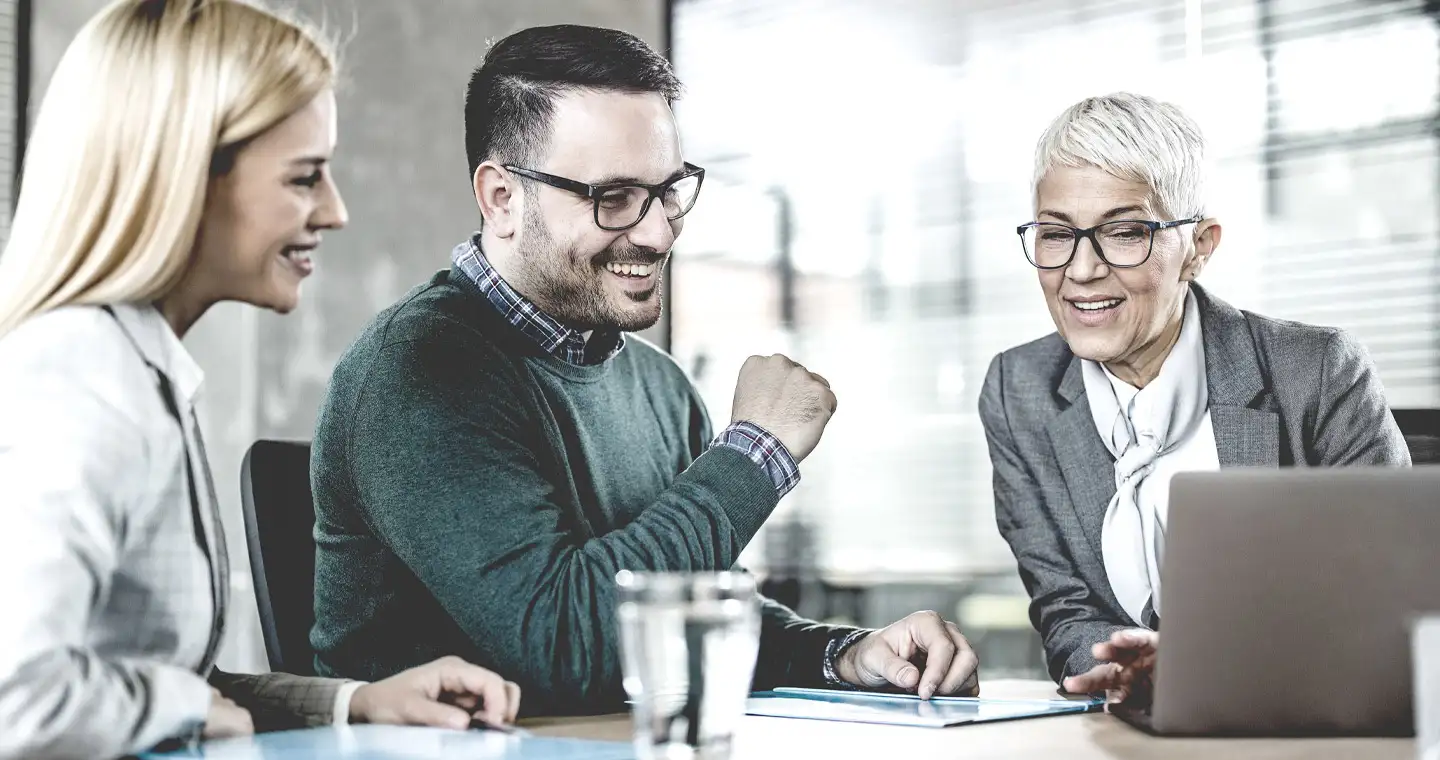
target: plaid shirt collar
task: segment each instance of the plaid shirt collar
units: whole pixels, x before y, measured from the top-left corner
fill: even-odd
[[[507,283],[489,263],[481,250],[478,233],[457,246],[452,252],[452,263],[473,282],[487,299],[508,322],[532,339],[548,354],[573,365],[588,365],[601,364],[620,352],[624,345],[624,334],[616,330],[593,330],[588,345],[582,332],[569,327],[547,314]]]

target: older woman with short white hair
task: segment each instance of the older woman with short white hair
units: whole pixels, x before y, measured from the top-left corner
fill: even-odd
[[[1061,113],[1038,142],[1034,179],[1035,220],[1017,228],[1024,254],[1034,267],[1057,332],[997,355],[989,369],[979,403],[993,466],[997,524],[1017,559],[1052,676],[1071,692],[1112,691],[1115,699],[1129,698],[1152,674],[1164,597],[1161,585],[1169,479],[1178,472],[1238,467],[1374,465],[1409,466],[1410,458],[1373,365],[1359,342],[1341,330],[1272,319],[1234,308],[1195,282],[1221,243],[1221,224],[1205,210],[1205,142],[1197,125],[1177,107],[1147,97],[1123,93],[1083,100]]]

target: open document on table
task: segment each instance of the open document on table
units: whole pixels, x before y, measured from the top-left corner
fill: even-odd
[[[1103,702],[1097,699],[1013,700],[976,698],[940,697],[924,700],[912,695],[887,694],[790,688],[753,693],[747,703],[747,713],[756,716],[794,718],[926,727],[940,727],[1080,713],[1103,709]]]

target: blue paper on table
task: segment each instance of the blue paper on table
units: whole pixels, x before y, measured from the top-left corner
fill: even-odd
[[[295,760],[314,758],[333,758],[341,760],[428,760],[432,758],[464,758],[468,760],[634,760],[632,744],[529,736],[482,730],[460,731],[432,728],[373,725],[354,725],[316,728],[260,734],[255,736],[206,742],[196,749],[140,756],[144,760],[182,758],[204,758],[208,760]]]
[[[904,695],[789,688],[752,693],[747,703],[747,715],[927,727],[939,727],[1088,712],[1103,703],[1097,700],[1015,700],[945,697],[922,700],[913,695]]]

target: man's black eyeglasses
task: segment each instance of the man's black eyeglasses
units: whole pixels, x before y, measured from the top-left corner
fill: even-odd
[[[521,167],[506,165],[505,169],[513,173],[590,199],[593,205],[595,222],[602,229],[609,231],[622,231],[635,226],[644,218],[654,200],[660,198],[667,218],[672,221],[681,218],[694,207],[706,170],[687,162],[680,174],[660,184],[618,183],[594,185]]]

